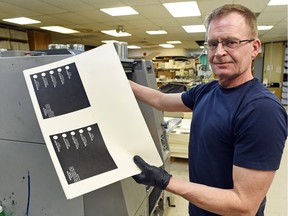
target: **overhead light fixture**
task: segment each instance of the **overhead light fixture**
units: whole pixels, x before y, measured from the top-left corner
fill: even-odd
[[[288,5],[288,4],[287,0],[270,0],[270,3],[269,1],[268,6],[283,5]]]
[[[173,17],[188,17],[197,16],[201,16],[201,13],[199,9],[198,5],[196,1],[191,1],[187,2],[183,2],[169,3],[164,3],[163,5],[170,13]]]
[[[163,30],[154,30],[152,31],[146,31],[147,34],[154,35],[167,34],[167,32]]]
[[[181,44],[183,42],[179,41],[168,41],[165,43],[172,44]]]
[[[67,28],[60,26],[45,26],[43,27],[39,27],[42,29],[51,31],[65,34],[79,33],[79,31]]]
[[[164,48],[174,48],[174,45],[170,44],[160,44],[158,45]]]
[[[259,31],[260,30],[269,30],[273,28],[273,25],[268,25],[264,26],[259,26],[257,27]]]
[[[206,32],[205,26],[203,25],[188,25],[186,26],[182,26],[187,33],[197,33]]]
[[[130,49],[141,49],[141,47],[134,45],[128,45],[127,48]]]
[[[41,23],[40,21],[32,19],[25,17],[15,17],[17,18],[12,18],[2,19],[3,21],[17,24],[22,25],[32,24]]]
[[[110,35],[116,37],[121,37],[130,36],[132,35],[126,32],[118,32],[115,30],[104,30],[100,32],[102,32],[102,33]]]
[[[126,32],[126,31],[123,25],[119,25],[116,29],[116,31],[117,33],[122,32]]]
[[[119,7],[109,8],[99,9],[102,11],[112,16],[117,16],[134,15],[139,13],[136,11],[131,7],[127,6],[128,7]]]

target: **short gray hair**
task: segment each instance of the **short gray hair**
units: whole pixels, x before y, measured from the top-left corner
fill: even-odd
[[[211,22],[211,21],[215,19],[224,17],[234,12],[238,13],[244,17],[246,21],[246,22],[250,28],[249,32],[252,38],[257,38],[258,36],[257,19],[254,13],[249,9],[241,5],[237,4],[226,4],[212,11],[206,18],[204,24],[206,28],[207,31]]]

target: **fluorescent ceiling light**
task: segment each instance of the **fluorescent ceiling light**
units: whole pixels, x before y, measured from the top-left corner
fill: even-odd
[[[270,0],[270,3],[269,1],[268,6],[283,5],[288,5],[288,1],[286,0]]]
[[[163,4],[166,9],[170,12],[173,17],[188,17],[197,16],[201,16],[201,14],[198,5],[196,1],[192,1],[188,2],[184,2],[170,3],[165,3]]]
[[[128,45],[127,48],[130,49],[140,49],[141,47],[134,45]]]
[[[206,32],[205,26],[203,25],[188,25],[186,26],[182,26],[187,33],[193,33]]]
[[[41,27],[39,28],[43,29],[56,32],[65,34],[78,33],[80,32],[72,29],[71,29],[59,26],[43,26],[45,27]]]
[[[120,41],[114,40],[104,40],[100,42],[105,43],[107,44],[110,43],[118,43]]]
[[[112,16],[120,16],[131,15],[138,14],[137,10],[136,12],[132,7],[128,7],[128,6],[126,7],[121,7],[109,8],[99,9],[102,11]]]
[[[104,30],[100,32],[102,32],[102,33],[110,35],[116,37],[121,37],[130,36],[132,35],[126,32],[121,32],[117,33],[116,30]]]
[[[156,35],[163,34],[167,34],[167,32],[163,30],[157,30],[153,31],[147,31],[145,32],[151,35]]]
[[[160,44],[158,45],[164,48],[174,48],[174,45],[170,44]]]
[[[40,21],[32,19],[25,17],[16,17],[18,18],[13,18],[1,19],[4,21],[8,22],[22,25],[31,24],[41,23]]]
[[[183,42],[179,41],[168,41],[165,43],[172,44],[181,44]]]
[[[273,28],[273,25],[268,25],[264,26],[259,26],[257,27],[259,31],[260,30],[269,30]]]

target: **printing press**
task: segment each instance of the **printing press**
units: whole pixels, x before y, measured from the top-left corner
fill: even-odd
[[[114,215],[125,216],[162,216],[168,199],[168,194],[160,189],[137,184],[131,177],[70,200],[67,200],[62,189],[43,139],[30,98],[23,74],[23,70],[61,60],[75,55],[67,50],[56,54],[51,53],[37,56],[16,56],[0,57],[0,118],[1,122],[0,139],[0,205],[2,205],[7,216],[22,216],[26,215],[49,216],[69,216],[73,215],[82,216],[110,216]],[[163,161],[165,169],[169,171],[170,154],[166,134],[164,120],[162,112],[156,110],[140,102],[139,106],[160,155]],[[157,88],[153,65],[151,61],[141,60],[121,59],[122,65],[129,79],[146,86]]]

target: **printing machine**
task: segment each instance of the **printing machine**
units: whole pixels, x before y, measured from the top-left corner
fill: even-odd
[[[137,184],[131,177],[99,189],[71,200],[67,200],[62,189],[43,139],[30,98],[23,74],[23,70],[57,61],[74,55],[66,52],[55,55],[51,54],[39,56],[24,56],[0,57],[0,129],[0,205],[2,205],[7,216],[26,216],[30,215],[45,216],[114,216],[162,216],[165,208],[168,194],[160,189]],[[169,162],[170,152],[166,137],[164,119],[162,113],[140,102],[139,106],[149,129],[158,151],[164,163],[165,169],[169,171]],[[156,88],[156,81],[152,61],[123,59],[122,64],[128,78],[141,84]]]

